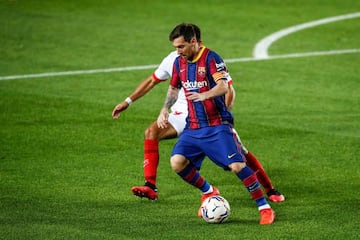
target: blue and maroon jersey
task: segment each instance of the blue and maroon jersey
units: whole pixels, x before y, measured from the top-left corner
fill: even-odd
[[[200,93],[205,92],[216,86],[216,81],[227,81],[229,76],[225,64],[220,56],[216,53],[205,47],[203,47],[193,61],[188,61],[180,56],[176,58],[173,68],[173,72],[170,85],[177,88],[183,87],[185,94],[188,92],[196,92]],[[203,101],[195,102],[187,99],[188,109],[188,115],[186,128],[195,129],[211,126],[215,126],[223,124],[233,124],[233,119],[232,115],[228,110],[225,103],[225,95],[224,95]]]

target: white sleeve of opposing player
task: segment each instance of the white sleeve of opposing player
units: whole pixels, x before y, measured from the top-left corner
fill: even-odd
[[[232,83],[232,79],[229,73],[227,71],[226,77],[228,85],[231,85]]]
[[[157,80],[163,80],[163,81],[171,77],[172,75],[172,71],[173,65],[175,60],[178,55],[176,51],[172,51],[168,56],[164,58],[158,68],[155,70],[154,75],[155,76]]]

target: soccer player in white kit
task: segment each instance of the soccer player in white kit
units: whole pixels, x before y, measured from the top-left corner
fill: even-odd
[[[159,128],[156,120],[145,130],[144,151],[144,172],[145,184],[142,186],[135,186],[131,189],[134,195],[141,197],[145,197],[151,200],[158,199],[158,190],[156,186],[157,169],[159,161],[159,152],[158,148],[160,140],[175,138],[181,134],[186,124],[185,120],[188,114],[186,98],[183,90],[181,88],[177,101],[172,107],[169,115],[167,128]],[[112,115],[114,119],[119,118],[121,112],[127,109],[132,103],[140,98],[150,91],[157,84],[165,81],[171,77],[173,64],[178,55],[176,51],[172,51],[168,56],[163,59],[161,63],[151,76],[144,79],[129,96],[122,102],[115,106]],[[242,150],[247,160],[247,164],[257,175],[259,181],[267,194],[269,200],[275,202],[281,202],[285,200],[285,196],[276,190],[258,159],[249,151],[244,146]],[[226,104],[230,110],[235,100],[235,92],[232,83],[232,79],[228,75],[228,91],[226,95]]]

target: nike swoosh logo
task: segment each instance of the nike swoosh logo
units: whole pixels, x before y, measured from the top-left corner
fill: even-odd
[[[234,157],[236,154],[237,153],[232,153],[234,154],[228,155],[228,157],[229,159]]]
[[[185,71],[185,69],[181,69],[180,72],[180,73]]]
[[[143,163],[143,165],[144,167],[148,165],[149,163],[149,159],[145,159]]]

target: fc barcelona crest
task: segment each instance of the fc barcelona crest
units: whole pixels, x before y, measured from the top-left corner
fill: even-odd
[[[206,71],[206,68],[204,67],[198,67],[198,75],[205,75]]]

